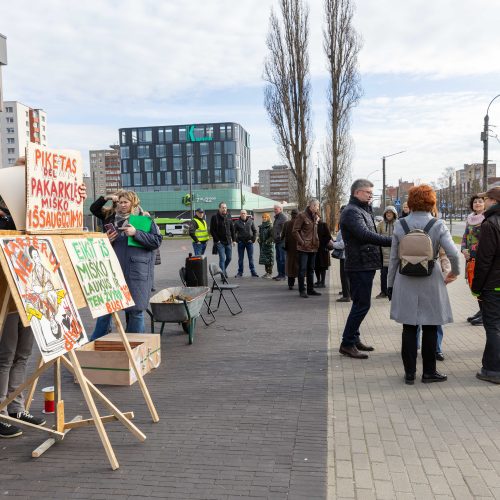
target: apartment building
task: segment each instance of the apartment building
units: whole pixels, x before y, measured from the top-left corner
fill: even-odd
[[[89,150],[90,170],[90,177],[92,184],[92,188],[89,192],[95,198],[104,195],[111,194],[121,189],[120,148],[118,145],[111,145],[110,149],[100,150]]]
[[[281,202],[289,202],[294,201],[296,190],[296,180],[290,168],[286,165],[275,165],[270,169],[259,171],[259,187],[260,195]]]

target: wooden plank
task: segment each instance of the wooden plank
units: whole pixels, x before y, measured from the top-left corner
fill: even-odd
[[[109,399],[94,385],[85,378],[90,389],[113,413],[124,426],[134,435],[141,441],[146,440],[146,435],[139,430]],[[64,356],[60,358],[66,367],[71,373],[75,374],[74,368],[68,359]]]
[[[36,425],[29,423],[24,421],[4,414],[0,414],[0,419],[6,420],[16,426],[24,426],[40,431],[47,432],[56,436],[61,439],[64,437],[64,433],[44,426]]]
[[[12,312],[16,310],[19,314],[22,322],[25,327],[31,326],[25,311],[23,303],[9,269],[7,261],[2,250],[0,250],[0,266],[2,270],[0,274],[0,292],[4,294],[7,289],[10,290],[11,296],[15,306],[14,309],[10,304],[7,312]],[[6,232],[0,232],[0,237],[9,235],[5,235]],[[21,235],[19,233],[15,235]]]
[[[86,380],[78,360],[74,351],[70,351],[68,354],[76,377],[79,383],[89,410],[94,420],[97,431],[102,443],[109,461],[112,469],[115,470],[120,467],[108,437],[103,424],[100,419],[100,416]]]
[[[114,311],[113,316],[114,320],[126,351],[137,378],[138,383],[140,387],[149,410],[154,423],[159,421],[159,417],[145,382],[141,371],[134,358],[130,344],[118,314]]]
[[[36,378],[31,385],[31,386],[28,391],[26,398],[25,408],[28,412],[29,411],[34,396],[38,381],[38,378]],[[44,364],[42,356],[39,356],[39,359],[37,365],[37,369],[38,369]]]
[[[61,433],[64,429],[64,402],[62,401],[61,386],[61,365],[60,358],[57,358],[54,367],[54,393],[55,411],[55,415],[56,429]]]
[[[45,441],[32,452],[32,456],[33,458],[37,458],[39,457],[46,451],[56,443],[56,440],[54,438],[50,438]],[[82,417],[80,416],[76,416],[67,424],[72,424],[82,419]],[[62,433],[65,435],[72,429],[68,428]]]
[[[90,426],[94,425],[94,421],[91,417],[91,419],[87,419],[76,422],[69,422],[64,424],[64,429],[70,429]],[[104,423],[108,423],[114,421],[118,421],[117,415],[108,415],[104,416],[101,416],[101,421]],[[134,412],[126,412],[122,414],[128,419],[134,419]]]

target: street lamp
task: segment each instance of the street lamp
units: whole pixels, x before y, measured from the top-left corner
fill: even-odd
[[[494,100],[500,97],[500,94],[494,97],[490,102],[487,108],[486,114],[484,118],[484,129],[481,135],[481,140],[483,143],[483,188],[486,192],[488,188],[488,170],[487,172],[488,166],[488,143],[489,121],[489,114],[488,116],[489,109]]]
[[[406,150],[403,150],[392,154],[386,155],[382,157],[382,170],[383,176],[382,197],[382,202],[381,204],[383,209],[385,207],[386,199],[386,177],[385,162],[386,158],[394,156],[406,152]]]

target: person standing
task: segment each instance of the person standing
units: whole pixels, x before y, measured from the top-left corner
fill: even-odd
[[[481,226],[484,219],[485,203],[484,199],[478,195],[473,195],[470,200],[470,207],[472,211],[467,217],[466,227],[461,244],[461,251],[466,261],[466,268],[465,277],[468,283],[469,287],[471,287],[474,275],[475,262]],[[473,315],[467,318],[470,323],[475,326],[483,325],[481,310],[481,303],[479,300],[479,310]]]
[[[326,273],[331,264],[330,251],[333,250],[333,245],[332,236],[326,222],[320,221],[318,223],[318,232],[319,246],[315,258],[315,272],[317,281],[314,286],[318,288],[325,288]]]
[[[286,253],[284,249],[284,243],[281,236],[284,224],[288,221],[287,216],[283,213],[282,206],[283,205],[277,204],[273,206],[275,215],[273,227],[273,237],[275,246],[277,269],[277,275],[273,279],[277,281],[285,280],[286,277],[285,272],[285,267]]]
[[[215,247],[219,257],[219,266],[223,273],[228,277],[227,270],[232,258],[232,247],[235,243],[235,239],[234,226],[228,214],[227,206],[225,202],[220,202],[217,213],[212,216],[210,223],[210,233],[213,239]]]
[[[246,250],[248,258],[250,272],[253,277],[259,277],[255,269],[253,258],[254,245],[256,238],[257,231],[255,227],[253,219],[249,217],[246,210],[242,209],[240,212],[240,217],[234,224],[235,237],[238,248],[238,272],[236,277],[243,277],[243,267],[245,251]]]
[[[258,240],[260,248],[259,263],[260,264],[265,266],[265,273],[261,278],[268,279],[272,279],[272,273],[274,257],[273,252],[273,227],[271,223],[270,213],[262,213],[262,223],[259,227],[259,236]]]
[[[195,214],[192,220],[190,225],[189,234],[194,242],[192,243],[195,256],[200,256],[204,255],[209,237],[208,226],[205,217],[205,213],[202,207],[195,210]]]
[[[309,203],[305,210],[297,215],[294,224],[292,233],[297,241],[297,246],[299,266],[298,282],[300,297],[307,298],[310,296],[319,296],[322,294],[314,290],[314,269],[316,253],[319,247],[319,242],[317,226],[319,219],[319,201],[313,198]],[[307,284],[306,289],[305,280]]]
[[[471,288],[472,292],[482,304],[482,318],[486,336],[486,343],[482,359],[482,369],[475,375],[478,379],[494,383],[500,384],[500,187],[495,187],[479,195],[484,198],[486,211],[484,213],[485,220],[482,224],[476,256],[475,270]]]
[[[297,242],[293,234],[293,225],[298,214],[299,213],[297,209],[292,209],[291,214],[291,220],[288,220],[283,226],[281,238],[284,243],[284,247],[286,256],[285,261],[285,272],[288,278],[288,284],[289,290],[293,289],[298,273],[298,265]]]
[[[394,224],[397,219],[397,212],[394,206],[390,205],[386,207],[383,216],[383,220],[377,225],[377,232],[382,235],[387,236],[392,238],[394,228]],[[381,292],[375,297],[378,299],[387,298],[387,278],[390,255],[390,247],[383,247],[382,250],[383,261],[382,265],[380,281],[381,287]]]
[[[407,217],[410,213],[410,209],[407,201],[405,201],[402,206],[401,211],[400,217],[398,218],[403,218]]]
[[[408,195],[408,203],[411,213],[402,221],[397,222],[394,229],[388,277],[388,296],[391,301],[391,319],[403,325],[401,355],[405,372],[405,384],[413,385],[415,380],[417,355],[417,335],[418,325],[422,325],[422,355],[423,363],[422,382],[427,383],[447,381],[447,376],[436,371],[437,326],[454,322],[446,285],[455,280],[459,273],[458,251],[447,227],[443,220],[434,218],[432,214],[436,206],[436,194],[431,186],[424,184],[410,188]],[[432,244],[433,268],[427,261],[425,268],[432,269],[429,275],[417,276],[403,274],[399,252],[400,244],[411,230],[425,231]],[[441,267],[437,261],[440,247],[444,250],[451,263],[451,271],[444,277]]]
[[[373,198],[373,183],[366,179],[358,179],[351,185],[351,196],[348,204],[341,214],[340,225],[346,253],[345,269],[349,279],[352,302],[352,306],[345,325],[339,352],[347,356],[358,359],[365,359],[369,356],[362,351],[373,351],[374,348],[361,342],[359,327],[370,309],[372,286],[376,270],[381,269],[382,265],[381,247],[391,247],[391,238],[377,234],[371,206]]]

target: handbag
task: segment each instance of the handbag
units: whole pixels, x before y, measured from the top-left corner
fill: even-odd
[[[336,259],[342,259],[343,251],[344,250],[338,249],[334,249],[331,254],[332,257]]]
[[[472,282],[474,277],[475,263],[475,259],[471,258],[473,259],[468,260],[466,264],[466,279],[469,285],[469,287],[472,287]]]

